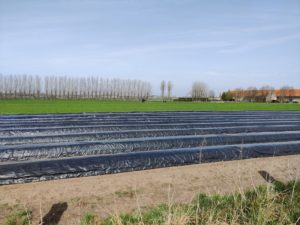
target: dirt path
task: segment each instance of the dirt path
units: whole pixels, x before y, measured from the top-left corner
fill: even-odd
[[[41,215],[47,214],[53,204],[61,203],[65,210],[62,216],[59,224],[77,224],[81,216],[86,212],[91,212],[102,217],[112,213],[125,212],[129,212],[138,208],[143,209],[147,207],[156,205],[162,202],[188,202],[192,200],[196,193],[200,192],[211,193],[221,193],[237,191],[253,187],[251,186],[267,183],[257,171],[264,170],[280,181],[285,181],[300,178],[300,155],[282,157],[266,158],[214,163],[150,170],[117,174],[93,177],[88,177],[59,180],[34,183],[0,186],[0,224],[2,224],[5,217],[12,211],[19,207],[26,207],[33,211],[33,223],[37,224]]]

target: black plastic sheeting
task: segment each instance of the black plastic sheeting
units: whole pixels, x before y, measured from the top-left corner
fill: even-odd
[[[130,130],[95,132],[91,132],[52,134],[46,134],[42,133],[39,135],[34,135],[31,133],[20,133],[8,136],[4,136],[0,137],[0,145],[13,145],[41,143],[59,143],[66,142],[87,141],[110,140],[118,139],[139,138],[171,136],[185,136],[196,135],[219,134],[242,133],[259,132],[300,131],[300,126],[294,125],[272,125],[268,126],[252,126],[230,127],[208,128],[174,129],[159,129],[137,130]]]
[[[34,121],[15,122],[13,123],[10,121],[0,123],[0,128],[25,128],[29,126],[34,127],[41,127],[48,126],[46,127],[65,126],[78,126],[78,125],[82,126],[105,125],[129,125],[141,123],[146,125],[148,124],[153,125],[166,124],[164,125],[176,123],[178,124],[187,123],[194,123],[202,125],[209,124],[210,120],[206,118],[177,118],[153,119],[147,118],[143,120],[139,119],[133,120],[127,120],[123,119],[119,120],[112,119],[108,120],[98,119],[81,120],[77,120],[47,121],[42,122],[40,121]],[[285,122],[290,123],[295,122],[299,122],[299,119],[294,119],[286,118],[278,119],[256,118],[255,121],[258,122],[268,123],[277,122]],[[219,118],[221,119],[214,119],[213,122],[220,125],[225,124],[232,123],[232,118],[223,118],[225,119]],[[246,123],[244,124],[251,123],[253,119],[242,119],[234,118],[235,122],[239,124]]]
[[[215,146],[199,148],[189,148],[173,149],[172,151],[164,150],[153,152],[142,152],[126,154],[120,154],[101,156],[82,157],[74,158],[68,158],[56,160],[46,160],[3,164],[0,168],[0,184],[9,184],[58,179],[85,176],[89,176],[149,169],[191,164],[221,161],[246,159],[250,158],[278,156],[296,154],[300,154],[300,141],[295,141],[291,142],[285,142],[258,144],[246,144],[242,146],[238,145]]]
[[[242,159],[256,157],[287,155],[300,153],[300,111],[282,111],[278,112],[264,111],[250,111],[240,112],[170,112],[148,113],[93,113],[71,114],[25,115],[0,115],[0,184],[20,183],[25,182],[104,174],[163,167],[216,161]]]
[[[27,135],[29,134],[34,135],[54,133],[63,133],[86,132],[95,132],[110,131],[133,130],[158,129],[156,130],[165,129],[180,129],[203,128],[214,128],[231,127],[260,126],[275,126],[273,125],[282,126],[295,125],[300,126],[300,118],[298,122],[291,121],[285,122],[281,122],[283,121],[268,123],[258,122],[252,121],[254,122],[242,123],[235,122],[229,123],[213,123],[215,122],[207,123],[189,123],[177,124],[179,123],[173,124],[151,124],[147,125],[143,124],[129,125],[105,125],[83,126],[74,126],[66,127],[68,126],[50,127],[46,127],[32,128],[28,127],[26,128],[6,129],[4,128],[0,129],[0,136],[19,135],[25,134]]]
[[[217,126],[229,124],[237,125],[246,124],[250,124],[250,125],[254,123],[259,124],[268,124],[272,123],[277,124],[282,124],[299,123],[299,119],[292,119],[260,119],[255,121],[247,119],[247,120],[243,119],[241,120],[235,119],[234,122],[227,120],[215,120],[211,121],[207,120],[200,120],[196,119],[192,120],[184,119],[174,119],[155,121],[148,120],[140,121],[138,120],[133,122],[129,121],[121,121],[105,122],[97,120],[98,121],[80,121],[72,122],[66,121],[54,122],[39,122],[33,121],[35,122],[21,123],[14,123],[0,124],[0,129],[4,129],[4,128],[8,129],[21,128],[25,128],[29,126],[32,127],[45,127],[67,126],[65,127],[72,126],[86,126],[101,125],[109,127],[120,126],[129,126],[133,124],[138,124],[158,126],[161,124],[165,125],[174,124],[186,124],[191,123],[196,124],[201,126],[205,126],[213,124],[216,124]]]
[[[24,114],[6,115],[4,114],[0,115],[0,119],[11,120],[36,119],[47,119],[45,120],[51,119],[64,118],[62,119],[71,118],[96,118],[94,117],[107,118],[113,117],[116,118],[121,118],[126,117],[124,118],[149,117],[180,117],[185,115],[194,116],[199,116],[203,117],[205,116],[210,117],[212,116],[229,117],[233,116],[238,117],[268,117],[273,118],[295,116],[300,116],[299,111],[179,111],[175,112],[171,111],[167,111],[163,112],[119,112],[105,113],[107,112],[99,113],[69,113],[47,114]]]
[[[158,113],[106,113],[84,114],[61,114],[39,115],[20,115],[8,116],[4,115],[0,116],[0,127],[3,128],[23,128],[28,126],[35,127],[47,126],[47,127],[60,125],[67,126],[86,126],[98,124],[107,125],[136,124],[140,123],[145,124],[149,123],[154,124],[160,123],[164,124],[175,123],[187,123],[189,122],[194,123],[207,122],[211,121],[215,123],[218,122],[250,122],[253,120],[265,122],[269,122],[281,120],[282,122],[290,120],[291,121],[299,121],[300,117],[299,112],[283,112],[279,113],[269,112],[245,112],[242,114],[238,112],[163,112]]]
[[[119,140],[102,141],[92,142],[82,142],[68,143],[27,145],[5,146],[0,146],[0,161],[23,160],[29,160],[49,158],[55,158],[76,156],[123,153],[125,152],[150,151],[164,149],[182,148],[231,144],[265,142],[289,141],[300,140],[300,131],[291,131],[289,132],[276,132],[254,133],[241,134],[209,135],[187,136],[160,137],[152,138],[142,138]]]

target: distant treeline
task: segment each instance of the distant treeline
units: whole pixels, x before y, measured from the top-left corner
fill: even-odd
[[[151,84],[148,82],[137,80],[107,79],[92,76],[90,77],[79,77],[57,76],[46,76],[44,77],[36,75],[4,75],[0,74],[0,98],[58,98],[67,99],[72,98],[77,99],[146,99],[150,97],[151,93]]]

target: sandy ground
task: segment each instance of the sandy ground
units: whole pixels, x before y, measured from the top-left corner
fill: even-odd
[[[254,186],[267,183],[257,171],[263,170],[269,173],[276,179],[282,181],[286,181],[294,179],[299,179],[300,173],[300,155],[289,156],[224,162],[202,164],[125,173],[91,177],[78,178],[23,184],[0,186],[0,224],[3,224],[4,218],[17,208],[26,208],[33,211],[33,224],[37,224],[41,217],[47,214],[53,204],[67,202],[67,207],[62,216],[59,224],[78,224],[80,217],[86,212],[91,212],[101,217],[104,217],[111,213],[130,212],[138,209],[143,210],[148,207],[155,206],[162,202],[188,202],[192,200],[198,192],[202,192],[210,194],[219,193],[224,193],[244,190]]]

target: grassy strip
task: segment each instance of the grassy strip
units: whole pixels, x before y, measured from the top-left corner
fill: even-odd
[[[4,224],[5,225],[26,225],[30,224],[31,214],[31,212],[26,210],[20,210],[15,213],[14,213],[7,218]]]
[[[147,112],[154,111],[227,111],[250,110],[300,110],[300,104],[263,103],[249,103],[243,102],[239,103],[231,102],[227,103],[201,102],[153,102],[149,101],[144,103],[136,101],[120,101],[86,100],[62,100],[56,99],[52,100],[40,99],[13,99],[9,100],[0,100],[0,114],[28,114],[51,113],[69,113],[92,112],[124,112],[143,111]]]
[[[157,207],[151,209],[143,213],[113,215],[101,222],[95,215],[87,214],[81,220],[80,225],[92,225],[96,224],[109,225],[153,225],[166,224],[187,225],[226,224],[269,225],[300,224],[300,181],[294,181],[284,184],[277,181],[272,185],[259,187],[244,193],[239,193],[224,195],[218,195],[208,196],[204,194],[199,194],[195,200],[189,204],[163,204]]]
[[[84,214],[78,225],[158,225],[210,225],[214,224],[249,225],[277,225],[300,224],[300,180],[296,181],[292,181],[286,184],[276,181],[271,185],[258,187],[246,192],[223,195],[214,195],[210,196],[203,194],[199,194],[191,204],[162,204],[154,208],[152,208],[142,213],[137,212],[129,214],[124,214],[114,215],[102,220],[95,215],[90,213]],[[20,210],[8,217],[3,225],[26,225],[30,224],[31,213],[25,210]]]

